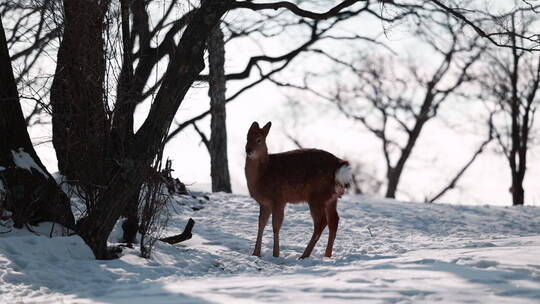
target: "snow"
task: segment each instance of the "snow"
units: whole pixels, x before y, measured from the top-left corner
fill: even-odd
[[[174,208],[179,212],[170,219],[166,235],[180,233],[190,216],[196,221],[193,239],[177,245],[158,243],[154,249],[152,259],[141,258],[137,249],[125,249],[120,259],[109,261],[96,261],[88,248],[78,236],[62,236],[61,226],[44,223],[30,231],[13,229],[0,234],[0,303],[300,303],[540,303],[540,207],[513,207],[467,206],[409,203],[358,196],[346,196],[337,204],[341,219],[332,259],[323,258],[327,235],[323,234],[311,257],[305,260],[298,260],[312,233],[312,221],[306,204],[288,206],[281,234],[281,258],[272,258],[271,224],[265,231],[262,258],[252,257],[258,214],[258,203],[243,195],[196,193],[197,197],[184,196],[176,198]],[[119,234],[118,227],[109,240],[114,241]]]
[[[24,152],[24,148],[19,148],[19,152],[13,151],[11,151],[14,163],[17,167],[25,169],[31,172],[33,171],[30,169],[34,169],[43,175],[47,178],[48,178],[48,176],[39,166],[28,153]]]

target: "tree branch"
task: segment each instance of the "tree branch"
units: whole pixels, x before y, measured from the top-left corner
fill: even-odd
[[[270,9],[275,10],[282,9],[286,9],[294,14],[302,17],[311,19],[316,20],[323,20],[331,18],[343,13],[342,10],[355,4],[359,2],[365,2],[369,3],[369,1],[363,0],[346,0],[335,6],[327,11],[322,13],[318,13],[303,9],[299,7],[294,3],[285,1],[281,1],[269,3],[257,3],[250,1],[235,1],[232,6],[233,9],[240,8],[245,8],[253,10],[263,10]]]
[[[176,244],[182,242],[183,242],[192,238],[192,230],[194,226],[195,222],[192,218],[190,218],[184,229],[184,231],[180,234],[173,236],[163,238],[159,239],[161,241],[170,244]]]
[[[192,122],[192,124],[196,132],[200,135],[202,143],[206,146],[207,150],[210,151],[210,142],[206,135],[199,129],[196,123],[197,122]]]

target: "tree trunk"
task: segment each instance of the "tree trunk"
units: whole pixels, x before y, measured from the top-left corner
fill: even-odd
[[[523,182],[523,178],[520,178],[519,174],[514,172],[512,174],[512,185],[510,190],[512,195],[513,205],[524,205],[524,193]]]
[[[401,151],[399,159],[394,167],[388,166],[387,173],[387,180],[388,184],[386,193],[385,197],[390,198],[395,198],[395,197],[402,173],[416,143],[422,130],[424,125],[427,120],[425,112],[421,112],[421,113],[415,124],[415,126],[412,130],[407,140],[407,144]]]
[[[76,1],[64,0],[64,30],[62,40],[58,51],[55,75],[51,88],[51,96],[53,132],[53,142],[57,155],[59,169],[67,178],[84,187],[89,186],[104,185],[106,177],[103,170],[107,167],[105,163],[106,134],[108,129],[105,108],[105,91],[104,87],[105,71],[104,28],[104,17],[107,9],[108,1]]]
[[[131,34],[129,18],[130,14],[131,0],[121,0],[121,18],[122,40],[122,48],[123,60],[117,87],[117,99],[115,105],[112,121],[111,136],[112,148],[111,155],[120,160],[126,155],[126,150],[129,146],[133,135],[133,117],[136,106],[135,100],[140,97],[136,96],[133,87],[134,83],[133,56],[133,47],[131,38]]]
[[[114,160],[112,163],[114,172],[118,169],[115,164],[123,162],[126,156],[134,135],[133,126],[134,118],[134,114],[138,98],[140,98],[134,89],[133,50],[130,25],[130,13],[132,0],[120,0],[121,10],[122,48],[123,59],[117,89],[117,98],[113,115],[110,142],[108,153]],[[136,235],[139,228],[139,220],[138,213],[140,189],[131,195],[132,197],[126,207],[122,216],[127,217],[122,225],[123,233],[122,241],[130,245],[135,242]]]
[[[224,67],[225,63],[225,54],[223,33],[218,23],[212,31],[208,40],[209,64],[209,94],[211,101],[211,136],[209,146],[209,152],[211,160],[211,168],[212,190],[215,193],[220,191],[229,193],[232,192],[228,165],[227,146],[226,113],[226,83]]]
[[[13,212],[14,227],[19,228],[28,223],[43,221],[52,221],[60,223],[68,227],[74,227],[74,218],[71,212],[69,199],[61,190],[40,160],[35,151],[26,128],[26,124],[21,107],[13,73],[5,35],[0,15],[0,76],[0,137],[2,141],[0,148],[0,189],[6,192],[6,207]]]
[[[395,196],[399,182],[400,178],[401,172],[397,172],[394,168],[389,168],[387,174],[387,183],[388,183],[386,192],[385,197],[388,198],[395,198]]]
[[[395,198],[396,191],[404,168],[421,133],[426,122],[430,119],[429,114],[432,108],[434,97],[433,91],[434,89],[434,82],[430,82],[428,85],[426,94],[419,113],[418,114],[414,126],[408,136],[406,145],[401,150],[400,156],[395,166],[393,167],[389,164],[386,165],[388,166],[387,173],[387,179],[388,183],[387,190],[385,197],[390,198]]]
[[[518,81],[520,74],[519,68],[521,56],[517,50],[514,16],[512,14],[511,22],[514,32],[510,34],[512,45],[512,68],[510,76],[511,92],[510,106],[511,124],[511,137],[510,160],[510,165],[512,176],[512,185],[511,190],[513,205],[524,205],[524,200],[523,177],[520,173],[524,159],[521,159],[521,153],[524,147],[523,145],[519,122],[521,115],[521,111],[520,106],[521,102],[519,94]]]

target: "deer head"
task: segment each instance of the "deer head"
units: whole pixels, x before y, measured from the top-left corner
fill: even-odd
[[[257,159],[263,156],[267,155],[268,151],[267,152],[266,138],[269,132],[271,126],[271,122],[268,122],[262,129],[257,122],[253,122],[248,132],[247,137],[246,150],[246,154],[247,158],[252,159]]]

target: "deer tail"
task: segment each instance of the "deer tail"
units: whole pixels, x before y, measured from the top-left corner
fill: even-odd
[[[345,187],[347,187],[352,181],[352,169],[347,161],[342,161],[335,173],[336,193],[338,193],[340,197],[344,193]]]

